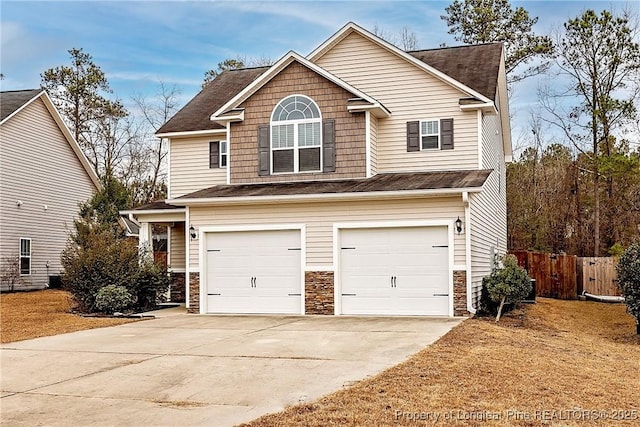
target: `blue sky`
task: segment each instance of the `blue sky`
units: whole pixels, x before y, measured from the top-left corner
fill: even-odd
[[[239,55],[277,59],[290,50],[306,55],[346,23],[352,21],[370,30],[376,25],[386,32],[397,33],[405,26],[417,34],[419,48],[434,48],[443,43],[450,45],[460,44],[447,34],[446,24],[440,18],[450,1],[293,1],[279,2],[233,1],[2,1],[0,5],[1,33],[0,70],[6,78],[0,82],[2,90],[39,87],[40,75],[45,69],[69,63],[67,49],[83,48],[104,71],[115,94],[129,107],[131,95],[153,93],[159,81],[176,84],[181,90],[181,104],[185,103],[199,90],[204,72],[225,59]],[[512,1],[513,6],[524,6],[532,16],[539,16],[536,32],[546,33],[587,8],[599,11],[613,7],[618,10],[626,6],[638,10],[637,2],[600,2],[584,1]],[[512,108],[520,115],[535,98],[536,82],[532,80],[517,88]]]

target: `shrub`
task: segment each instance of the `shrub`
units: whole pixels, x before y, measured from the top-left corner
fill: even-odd
[[[483,277],[483,287],[481,299],[481,311],[496,314],[496,322],[499,320],[505,307],[511,304],[515,305],[520,301],[528,296],[531,291],[531,281],[525,269],[518,266],[516,257],[512,255],[506,255],[501,258],[503,267],[495,267],[489,276]]]
[[[106,313],[111,314],[117,311],[121,311],[127,308],[134,303],[135,300],[125,286],[108,285],[99,289],[96,295],[95,304],[96,309]]]
[[[0,269],[0,283],[7,285],[9,291],[14,291],[16,286],[17,285],[21,285],[23,283],[20,274],[19,256],[15,256],[13,257],[7,257],[3,258],[2,262],[2,266]]]
[[[621,290],[622,295],[625,299],[629,313],[635,317],[637,326],[636,333],[640,335],[640,242],[636,242],[625,250],[620,257],[617,268],[618,284]]]
[[[97,295],[100,289],[110,285],[125,288],[135,301],[129,307],[135,310],[146,310],[154,307],[159,296],[168,289],[169,280],[165,268],[155,265],[147,259],[146,253],[140,253],[135,241],[118,237],[109,229],[88,225],[83,228],[82,241],[78,243],[77,236],[71,237],[62,255],[63,274],[62,279],[64,286],[73,294],[78,310],[85,312],[99,311],[96,302]]]

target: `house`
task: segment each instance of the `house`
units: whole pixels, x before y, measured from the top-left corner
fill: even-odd
[[[178,284],[185,283],[189,311],[201,313],[271,313],[361,315],[465,315],[477,309],[483,275],[489,274],[495,254],[506,252],[505,164],[512,156],[503,46],[493,44],[404,52],[351,22],[305,57],[291,51],[271,66],[224,71],[158,130],[157,135],[169,141],[169,174],[168,199],[128,212],[141,223],[141,245],[150,240],[150,224],[161,223],[169,226],[169,263]]]
[[[88,200],[100,185],[97,177],[46,92],[41,89],[0,92],[0,266],[8,259],[18,257],[21,283],[16,289],[41,289],[47,287],[51,280],[57,280],[61,270],[60,256],[67,242],[69,232],[73,230],[73,221],[77,216],[80,202]]]

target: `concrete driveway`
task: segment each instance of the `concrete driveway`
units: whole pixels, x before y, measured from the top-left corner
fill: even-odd
[[[460,319],[411,318],[284,316],[210,316],[188,315],[174,309],[160,311],[156,319],[123,325],[1,345],[0,416],[3,425],[48,425],[221,426],[242,423],[300,402],[310,401],[377,373],[402,361],[434,341],[459,323]]]

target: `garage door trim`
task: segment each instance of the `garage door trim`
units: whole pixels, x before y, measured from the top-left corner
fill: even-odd
[[[207,243],[206,235],[210,233],[240,232],[255,231],[262,231],[295,230],[300,231],[300,245],[301,249],[300,264],[300,280],[301,302],[299,314],[304,314],[305,302],[304,276],[306,260],[306,224],[267,224],[263,225],[220,226],[199,226],[199,261],[200,281],[199,285],[200,293],[200,305],[199,310],[200,314],[208,314],[207,300],[206,296],[208,287],[207,266]]]
[[[342,223],[334,223],[333,228],[333,262],[336,267],[336,273],[334,276],[334,315],[342,315],[342,309],[341,258],[340,244],[341,238],[340,232],[344,229],[375,228],[399,228],[422,227],[447,227],[448,245],[448,286],[449,292],[448,310],[450,318],[454,315],[453,308],[454,295],[453,284],[454,258],[454,219],[449,220],[397,221],[362,222]]]

